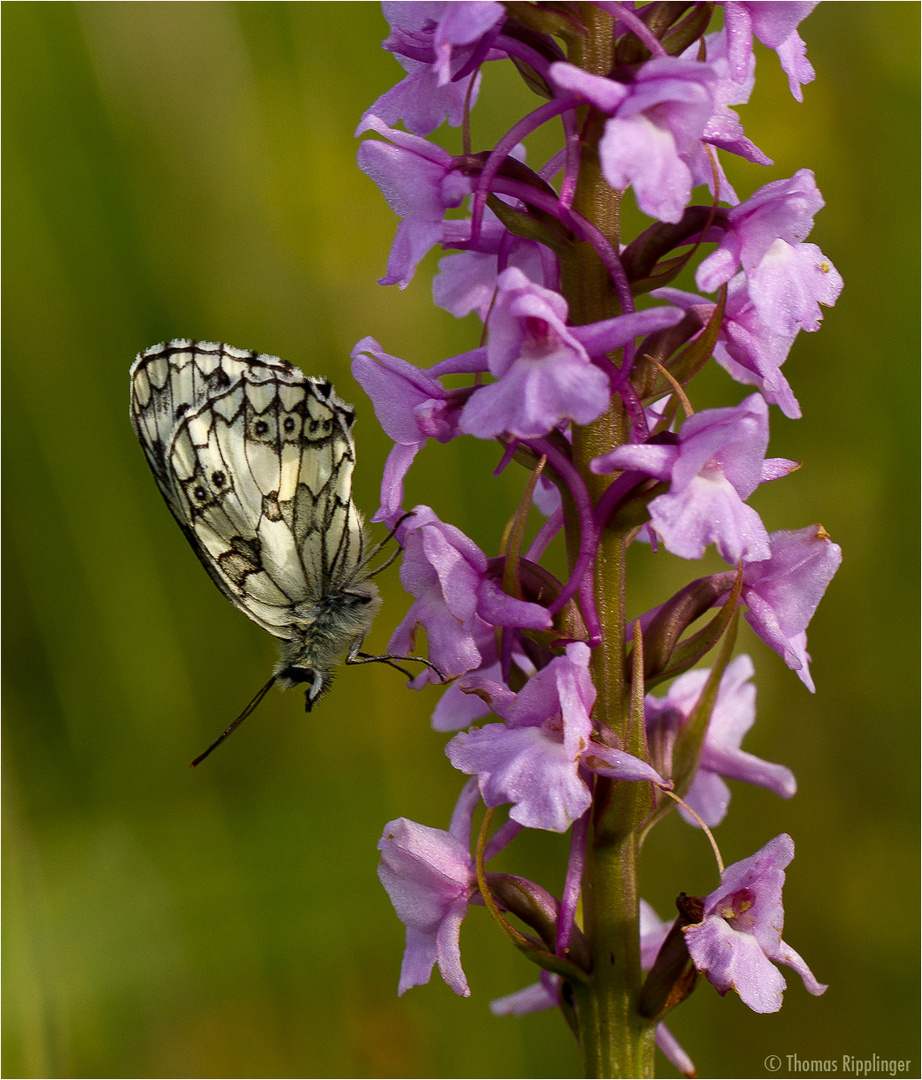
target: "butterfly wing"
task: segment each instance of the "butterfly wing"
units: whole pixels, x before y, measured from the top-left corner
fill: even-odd
[[[278,638],[289,638],[293,622],[311,622],[322,599],[351,581],[363,559],[362,519],[351,502],[351,483],[355,457],[351,431],[354,414],[325,380],[305,377],[299,370],[274,357],[181,340],[143,352],[132,370],[132,419],[160,489],[194,550],[221,591],[253,620]]]

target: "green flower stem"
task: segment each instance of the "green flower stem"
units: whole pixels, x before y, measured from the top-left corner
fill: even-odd
[[[613,783],[600,778],[596,788],[583,882],[584,931],[593,957],[592,985],[573,987],[586,1077],[653,1077],[653,1029],[637,1010],[641,981],[637,865],[639,853],[638,824],[651,808],[646,784]],[[618,734],[627,750],[643,755],[643,731],[630,731],[628,689],[625,674],[625,543],[607,532],[602,536],[596,566],[596,600],[602,631],[601,645],[593,651],[592,674],[597,693],[594,716]],[[616,295],[604,266],[590,245],[578,245],[563,267],[562,284],[574,325],[597,321],[620,314]],[[601,175],[596,145],[601,130],[584,129],[580,177],[573,207],[603,232],[617,252],[620,236],[620,200]],[[574,429],[573,459],[595,503],[612,479],[590,473],[590,460],[626,442],[629,423],[617,398],[608,412],[592,424]],[[601,9],[585,4],[581,8],[590,34],[570,40],[570,61],[595,74],[607,75],[613,64],[612,18]]]
[[[647,785],[598,779],[597,783],[583,879],[584,930],[593,958],[592,987],[574,989],[586,1077],[653,1077],[653,1029],[637,1010],[641,986],[638,869],[639,843],[638,826],[652,808]],[[602,536],[596,572],[596,599],[602,631],[601,645],[593,651],[592,673],[597,692],[594,716],[620,736],[627,750],[644,757],[643,731],[630,730],[627,686],[624,674],[625,646],[625,544],[607,533]],[[609,441],[620,426],[618,416],[607,415],[592,425],[574,432],[574,460],[595,499],[601,478],[588,472],[589,459],[624,440]]]
[[[588,988],[573,986],[585,1076],[601,1078],[644,1078],[653,1076],[653,1030],[637,1010],[640,988],[639,930],[636,864],[639,846],[634,835],[621,844],[604,846],[590,842],[584,876],[583,906],[585,930],[593,956],[592,986]]]

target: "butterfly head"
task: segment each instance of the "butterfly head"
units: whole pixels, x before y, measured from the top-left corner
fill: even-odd
[[[332,671],[289,664],[278,671],[278,684],[283,688],[287,689],[300,684],[306,684],[305,693],[305,712],[311,712],[313,708],[327,692],[332,684],[333,676]]]

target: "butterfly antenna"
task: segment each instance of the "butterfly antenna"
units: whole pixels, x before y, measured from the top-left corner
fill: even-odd
[[[390,531],[361,561],[362,566],[369,564],[378,554],[390,540],[394,538],[401,524],[414,515],[415,511],[409,511],[402,515]],[[402,548],[398,543],[397,550],[390,555],[385,562],[367,575],[368,578],[374,577],[392,564],[401,552]]]
[[[402,549],[399,547],[380,565],[372,571],[367,574],[368,579],[375,577],[390,566],[402,552]],[[369,560],[379,553],[377,548],[369,555]]]
[[[275,673],[258,692],[242,712],[227,728],[205,751],[192,761],[190,767],[195,768],[204,760],[227,738],[231,735],[250,714],[254,711],[277,680],[279,673]]]

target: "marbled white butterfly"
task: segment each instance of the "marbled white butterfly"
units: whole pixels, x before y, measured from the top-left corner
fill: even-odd
[[[306,682],[305,710],[310,711],[331,685],[333,667],[345,653],[346,664],[421,659],[414,657],[372,656],[358,651],[381,602],[368,565],[382,545],[366,553],[362,517],[351,500],[355,449],[351,431],[356,415],[325,379],[310,377],[280,358],[214,343],[177,339],[140,352],[131,368],[130,418],[163,497],[200,561],[225,597],[279,641],[281,657],[271,677],[243,712],[193,764],[197,765],[249,715],[276,682],[286,688]]]

